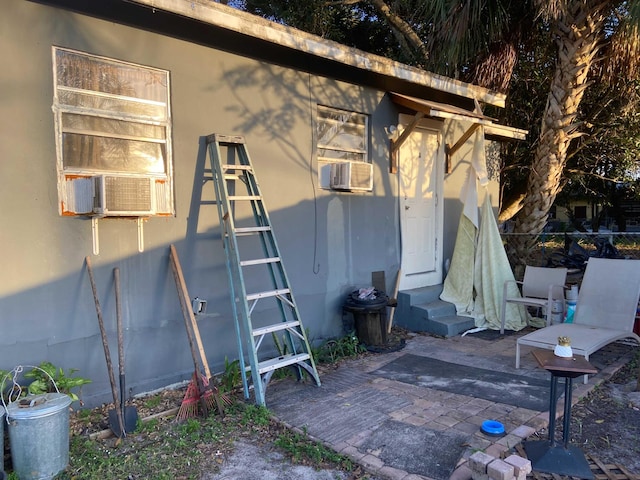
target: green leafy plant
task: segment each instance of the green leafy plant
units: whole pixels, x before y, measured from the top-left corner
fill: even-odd
[[[306,431],[302,433],[294,432],[287,430],[279,435],[275,442],[276,445],[284,450],[291,455],[291,460],[297,463],[308,461],[315,463],[332,462],[340,465],[346,470],[351,470],[353,465],[350,459],[334,451],[320,443],[310,439]]]
[[[90,379],[74,376],[78,369],[70,369],[66,374],[63,369],[55,366],[50,362],[41,362],[39,366],[24,374],[25,378],[33,380],[28,386],[28,394],[40,394],[59,391],[70,396],[73,402],[79,400],[78,395],[71,390],[74,389],[79,389],[86,384],[91,383]]]
[[[247,425],[251,424],[261,426],[265,426],[269,424],[270,420],[270,415],[269,411],[266,407],[262,406],[254,405],[249,405],[242,411],[242,419],[241,421],[243,425]]]
[[[338,339],[332,339],[325,342],[318,348],[314,352],[315,358],[318,363],[334,363],[344,358],[356,356],[366,351],[366,349],[360,342],[354,331]]]
[[[241,373],[238,358],[230,362],[225,355],[224,366],[224,372],[216,376],[217,384],[218,388],[221,393],[227,393],[232,392],[241,385]]]

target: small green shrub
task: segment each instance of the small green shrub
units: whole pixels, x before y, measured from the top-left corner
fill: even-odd
[[[67,373],[61,368],[56,367],[51,362],[45,361],[24,374],[24,378],[32,381],[27,385],[18,385],[14,383],[16,381],[13,373],[22,371],[22,367],[18,367],[13,371],[8,371],[0,370],[0,385],[3,389],[1,393],[5,402],[16,401],[18,396],[24,396],[28,394],[35,395],[59,391],[70,396],[73,401],[79,401],[79,396],[71,390],[77,389],[81,389],[83,385],[91,383],[91,379],[75,376],[77,369],[70,369]]]
[[[227,393],[232,392],[236,389],[241,386],[242,381],[240,368],[238,358],[230,362],[225,355],[224,368],[224,372],[220,374],[216,377],[218,390],[222,393]]]
[[[31,394],[40,394],[52,392],[56,392],[56,385],[57,390],[70,396],[73,401],[79,400],[79,396],[70,390],[80,388],[86,384],[91,383],[90,379],[74,376],[78,369],[70,369],[66,375],[62,368],[57,368],[52,363],[44,361],[37,367],[24,374],[25,378],[32,379],[27,391]]]
[[[325,342],[316,350],[314,352],[315,358],[318,363],[334,363],[344,358],[353,357],[365,352],[366,348],[361,344],[354,331],[338,339],[332,339]]]

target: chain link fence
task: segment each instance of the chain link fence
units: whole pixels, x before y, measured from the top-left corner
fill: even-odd
[[[545,233],[535,235],[511,233],[501,233],[504,244],[508,244],[513,237],[528,237],[530,248],[527,258],[520,259],[516,258],[509,258],[518,278],[523,271],[526,264],[538,266],[566,266],[571,269],[579,269],[589,257],[596,257],[640,259],[640,232],[611,232],[585,233],[581,232],[561,233]]]

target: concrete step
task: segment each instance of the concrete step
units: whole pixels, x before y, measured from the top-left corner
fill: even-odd
[[[423,304],[438,300],[443,289],[443,285],[436,285],[434,286],[424,287],[400,291],[397,298],[399,306],[407,307],[413,305]]]
[[[414,304],[410,307],[412,311],[418,310],[422,310],[425,312],[427,319],[435,319],[439,317],[454,316],[456,315],[456,310],[455,306],[451,303],[438,299],[427,303],[419,304]],[[418,315],[422,315],[422,313],[417,313]]]
[[[449,337],[458,335],[469,329],[474,328],[475,322],[473,318],[454,315],[437,317],[432,319],[427,317],[424,310],[416,310],[414,315],[394,318],[394,323],[403,328],[416,332],[430,333],[436,335],[444,337]]]
[[[395,312],[394,323],[401,327],[417,332],[423,332],[445,337],[458,335],[475,326],[473,318],[457,316],[455,306],[451,303],[440,300],[439,296],[442,291],[443,285],[426,287],[398,292],[398,305]]]

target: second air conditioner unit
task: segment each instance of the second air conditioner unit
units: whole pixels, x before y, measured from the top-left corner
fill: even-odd
[[[155,192],[155,181],[152,177],[140,176],[106,175],[93,176],[94,184],[94,198],[93,213],[102,216],[132,216],[136,217],[153,215],[156,209]]]
[[[352,162],[336,162],[331,165],[330,178],[330,188],[338,190],[361,191],[371,191],[373,187],[373,165],[365,162]]]

